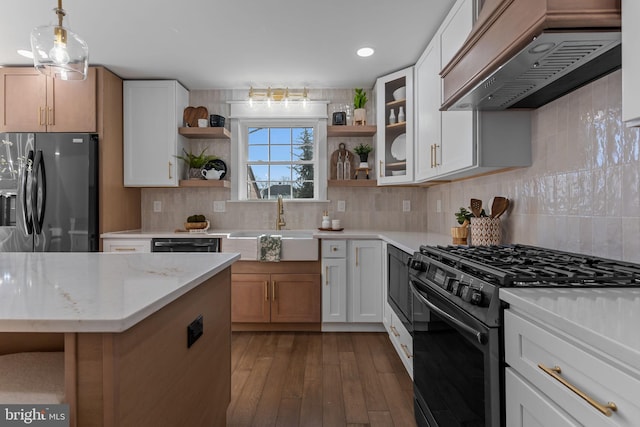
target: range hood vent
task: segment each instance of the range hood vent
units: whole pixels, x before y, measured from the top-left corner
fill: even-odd
[[[504,110],[510,108],[537,108],[589,82],[621,67],[621,32],[544,32],[528,45],[454,104],[449,110]]]

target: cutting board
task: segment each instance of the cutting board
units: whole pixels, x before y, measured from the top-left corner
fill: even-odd
[[[209,116],[207,108],[203,106],[195,107],[190,107],[185,108],[183,115],[183,119],[185,126],[192,127],[198,127],[198,119],[207,119],[208,121]]]
[[[350,179],[354,179],[355,175],[356,169],[359,163],[359,159],[357,160],[353,152],[347,150],[344,143],[339,143],[339,149],[333,152],[330,159],[330,175],[329,179],[333,180],[337,180],[337,164],[339,153],[344,161],[346,153],[348,153],[351,167],[351,174]]]

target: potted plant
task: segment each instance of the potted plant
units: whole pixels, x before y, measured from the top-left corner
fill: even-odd
[[[218,157],[214,155],[209,155],[205,154],[206,148],[198,155],[196,155],[183,149],[184,156],[175,156],[179,159],[183,160],[188,165],[189,169],[188,175],[189,179],[203,179],[201,172],[201,170],[209,161],[216,160]]]
[[[356,88],[354,96],[354,125],[366,125],[366,111],[365,106],[368,99],[365,92],[362,88]]]
[[[368,156],[371,151],[372,151],[372,147],[370,145],[361,143],[354,148],[354,152],[359,155],[360,159],[360,163],[361,162],[359,167],[368,167]]]
[[[453,241],[453,244],[462,245],[466,245],[468,240],[469,228],[470,221],[472,214],[470,211],[463,207],[461,207],[458,212],[454,213],[457,221],[460,226],[450,228]]]

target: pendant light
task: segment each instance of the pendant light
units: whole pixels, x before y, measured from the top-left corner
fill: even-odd
[[[62,0],[58,0],[58,7],[53,9],[58,19],[57,25],[38,26],[31,33],[31,44],[35,68],[41,73],[56,78],[64,80],[85,80],[88,72],[88,45],[75,33],[63,26],[63,19],[66,14],[62,6]]]

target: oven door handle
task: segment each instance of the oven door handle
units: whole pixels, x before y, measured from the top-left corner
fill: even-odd
[[[485,334],[469,326],[452,316],[448,313],[438,307],[428,300],[419,292],[415,288],[412,282],[410,282],[411,289],[415,296],[422,302],[431,310],[440,316],[446,319],[455,325],[474,336],[475,336],[479,344],[484,345],[486,342],[486,338]]]

